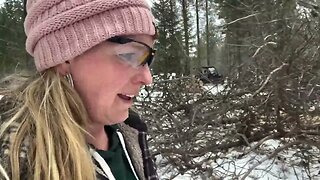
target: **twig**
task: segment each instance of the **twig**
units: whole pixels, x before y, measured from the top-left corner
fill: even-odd
[[[266,157],[262,159],[252,166],[247,172],[241,179],[241,180],[245,180],[255,168],[261,164],[265,161],[272,158],[278,154],[280,152],[294,145],[300,144],[302,142],[298,141],[294,141],[296,142],[292,142],[285,145],[276,149],[273,153]]]
[[[268,136],[267,136],[262,139],[258,141],[258,143],[253,146],[250,146],[250,149],[243,154],[247,154],[252,151],[253,151],[266,141],[270,139],[272,139],[279,134],[272,134]]]
[[[255,16],[260,14],[262,13],[257,13],[253,14],[243,17],[237,19],[228,23],[226,23],[226,25],[230,25],[242,20]]]
[[[281,70],[282,70],[282,68],[289,65],[288,63],[283,63],[281,66],[273,70],[269,75],[260,88],[256,91],[255,92],[252,96],[253,97],[255,97],[258,93],[262,91],[263,89],[267,84],[270,80],[273,74]]]
[[[277,45],[277,43],[275,42],[266,42],[266,43],[260,46],[255,52],[252,57],[253,58],[255,58],[258,53],[259,53],[261,49],[270,44],[271,45]]]

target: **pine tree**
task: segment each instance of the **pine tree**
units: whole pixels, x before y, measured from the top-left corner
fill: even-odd
[[[156,56],[156,60],[153,69],[155,73],[175,73],[179,74],[183,73],[183,68],[184,52],[182,38],[182,32],[181,27],[179,24],[179,18],[177,14],[177,8],[176,1],[172,0],[162,0],[154,2],[153,7],[153,12],[157,21],[157,25],[159,36],[158,42],[156,46],[158,50]]]
[[[23,4],[22,0],[6,0],[4,4],[0,9],[0,68],[1,74],[5,74],[17,69],[21,69],[26,67],[27,63],[28,56],[25,50],[25,39],[26,39],[23,26],[24,16],[24,11]]]

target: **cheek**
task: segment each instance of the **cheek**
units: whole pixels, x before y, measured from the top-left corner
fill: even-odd
[[[128,68],[118,63],[111,60],[97,59],[91,59],[91,62],[87,59],[82,63],[78,63],[75,67],[72,73],[74,77],[74,81],[75,87],[83,101],[90,115],[93,119],[101,119],[98,117],[92,117],[93,116],[102,116],[114,106],[116,101],[115,99],[118,93],[123,93],[126,89],[130,83],[130,75],[128,75]]]
[[[120,85],[116,78],[119,75],[117,71],[114,71],[112,67],[104,64],[94,64],[89,63],[85,68],[79,69],[74,78],[74,83],[76,87],[75,87],[83,97],[84,95],[86,99],[93,99],[95,100],[101,98],[105,99],[104,95],[105,96],[110,96],[118,91],[118,89]]]

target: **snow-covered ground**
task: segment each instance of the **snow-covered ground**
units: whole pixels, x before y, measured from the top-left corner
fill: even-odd
[[[260,146],[259,152],[251,152],[243,156],[240,156],[247,150],[243,148],[243,152],[233,151],[228,152],[226,158],[222,159],[218,159],[214,162],[211,165],[218,176],[225,180],[239,179],[252,180],[291,180],[305,180],[309,179],[316,180],[320,180],[320,165],[319,161],[320,157],[314,157],[310,156],[310,166],[307,167],[303,160],[296,154],[302,153],[295,149],[289,149],[281,152],[271,159],[268,158],[276,149],[283,145],[279,141],[273,140],[269,140]],[[213,179],[210,177],[191,177],[190,172],[188,172],[183,175],[179,175],[172,179],[177,180],[194,180]],[[159,170],[159,172],[161,179],[167,179],[177,172],[168,173],[168,169],[164,168]],[[315,148],[312,148],[303,153],[310,155],[307,153],[319,154],[319,150]],[[254,169],[248,174],[250,168]]]
[[[216,159],[216,161],[207,164],[212,167],[216,173],[217,177],[221,177],[224,180],[240,179],[251,180],[279,180],[277,179],[286,180],[305,180],[307,179],[320,180],[320,158],[314,157],[310,160],[310,166],[306,167],[302,158],[299,158],[299,150],[295,149],[291,149],[285,150],[277,154],[275,157],[269,158],[272,153],[279,147],[283,146],[279,140],[268,140],[259,146],[259,150],[250,152],[243,154],[250,149],[246,148],[239,150],[232,150],[225,154],[223,159]],[[159,173],[161,179],[188,180],[194,180],[213,179],[209,176],[196,177],[192,176],[192,170],[182,175],[173,170],[175,168],[169,166],[158,169]],[[225,90],[225,86],[220,84],[203,84],[203,89],[213,95],[217,94]],[[156,101],[156,99],[162,96],[162,92],[152,92],[149,96],[149,101]],[[319,154],[319,150],[315,148],[310,148],[307,153],[314,154]],[[139,98],[143,98],[148,96],[148,94],[144,89],[141,93]],[[156,158],[158,164],[162,164],[164,160],[160,155]],[[213,155],[209,152],[206,156],[211,156]],[[199,159],[199,162],[205,158],[205,157]],[[250,147],[254,146],[253,142]]]
[[[225,89],[224,85],[220,84],[207,84],[202,87],[207,91],[211,92],[212,94],[216,94],[224,90]]]

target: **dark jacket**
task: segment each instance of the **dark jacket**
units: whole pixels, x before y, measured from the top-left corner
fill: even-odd
[[[125,141],[126,147],[135,170],[140,180],[158,180],[158,178],[155,167],[154,163],[150,154],[147,142],[147,128],[146,124],[142,121],[138,115],[132,111],[130,111],[128,119],[123,123],[119,124],[121,134],[123,135]],[[0,163],[6,170],[10,174],[10,162],[9,157],[10,145],[15,132],[17,131],[19,124],[13,124],[6,132],[0,140]],[[27,174],[28,168],[26,163],[27,159],[26,154],[29,148],[28,140],[24,140],[21,148],[20,157],[19,155],[22,179],[27,179],[23,175]],[[15,107],[14,102],[8,98],[5,97],[0,100],[0,127],[7,118],[5,112]],[[97,178],[99,180],[108,180],[107,176],[102,170],[99,164],[94,159]],[[0,179],[5,179],[1,176],[0,174]]]

